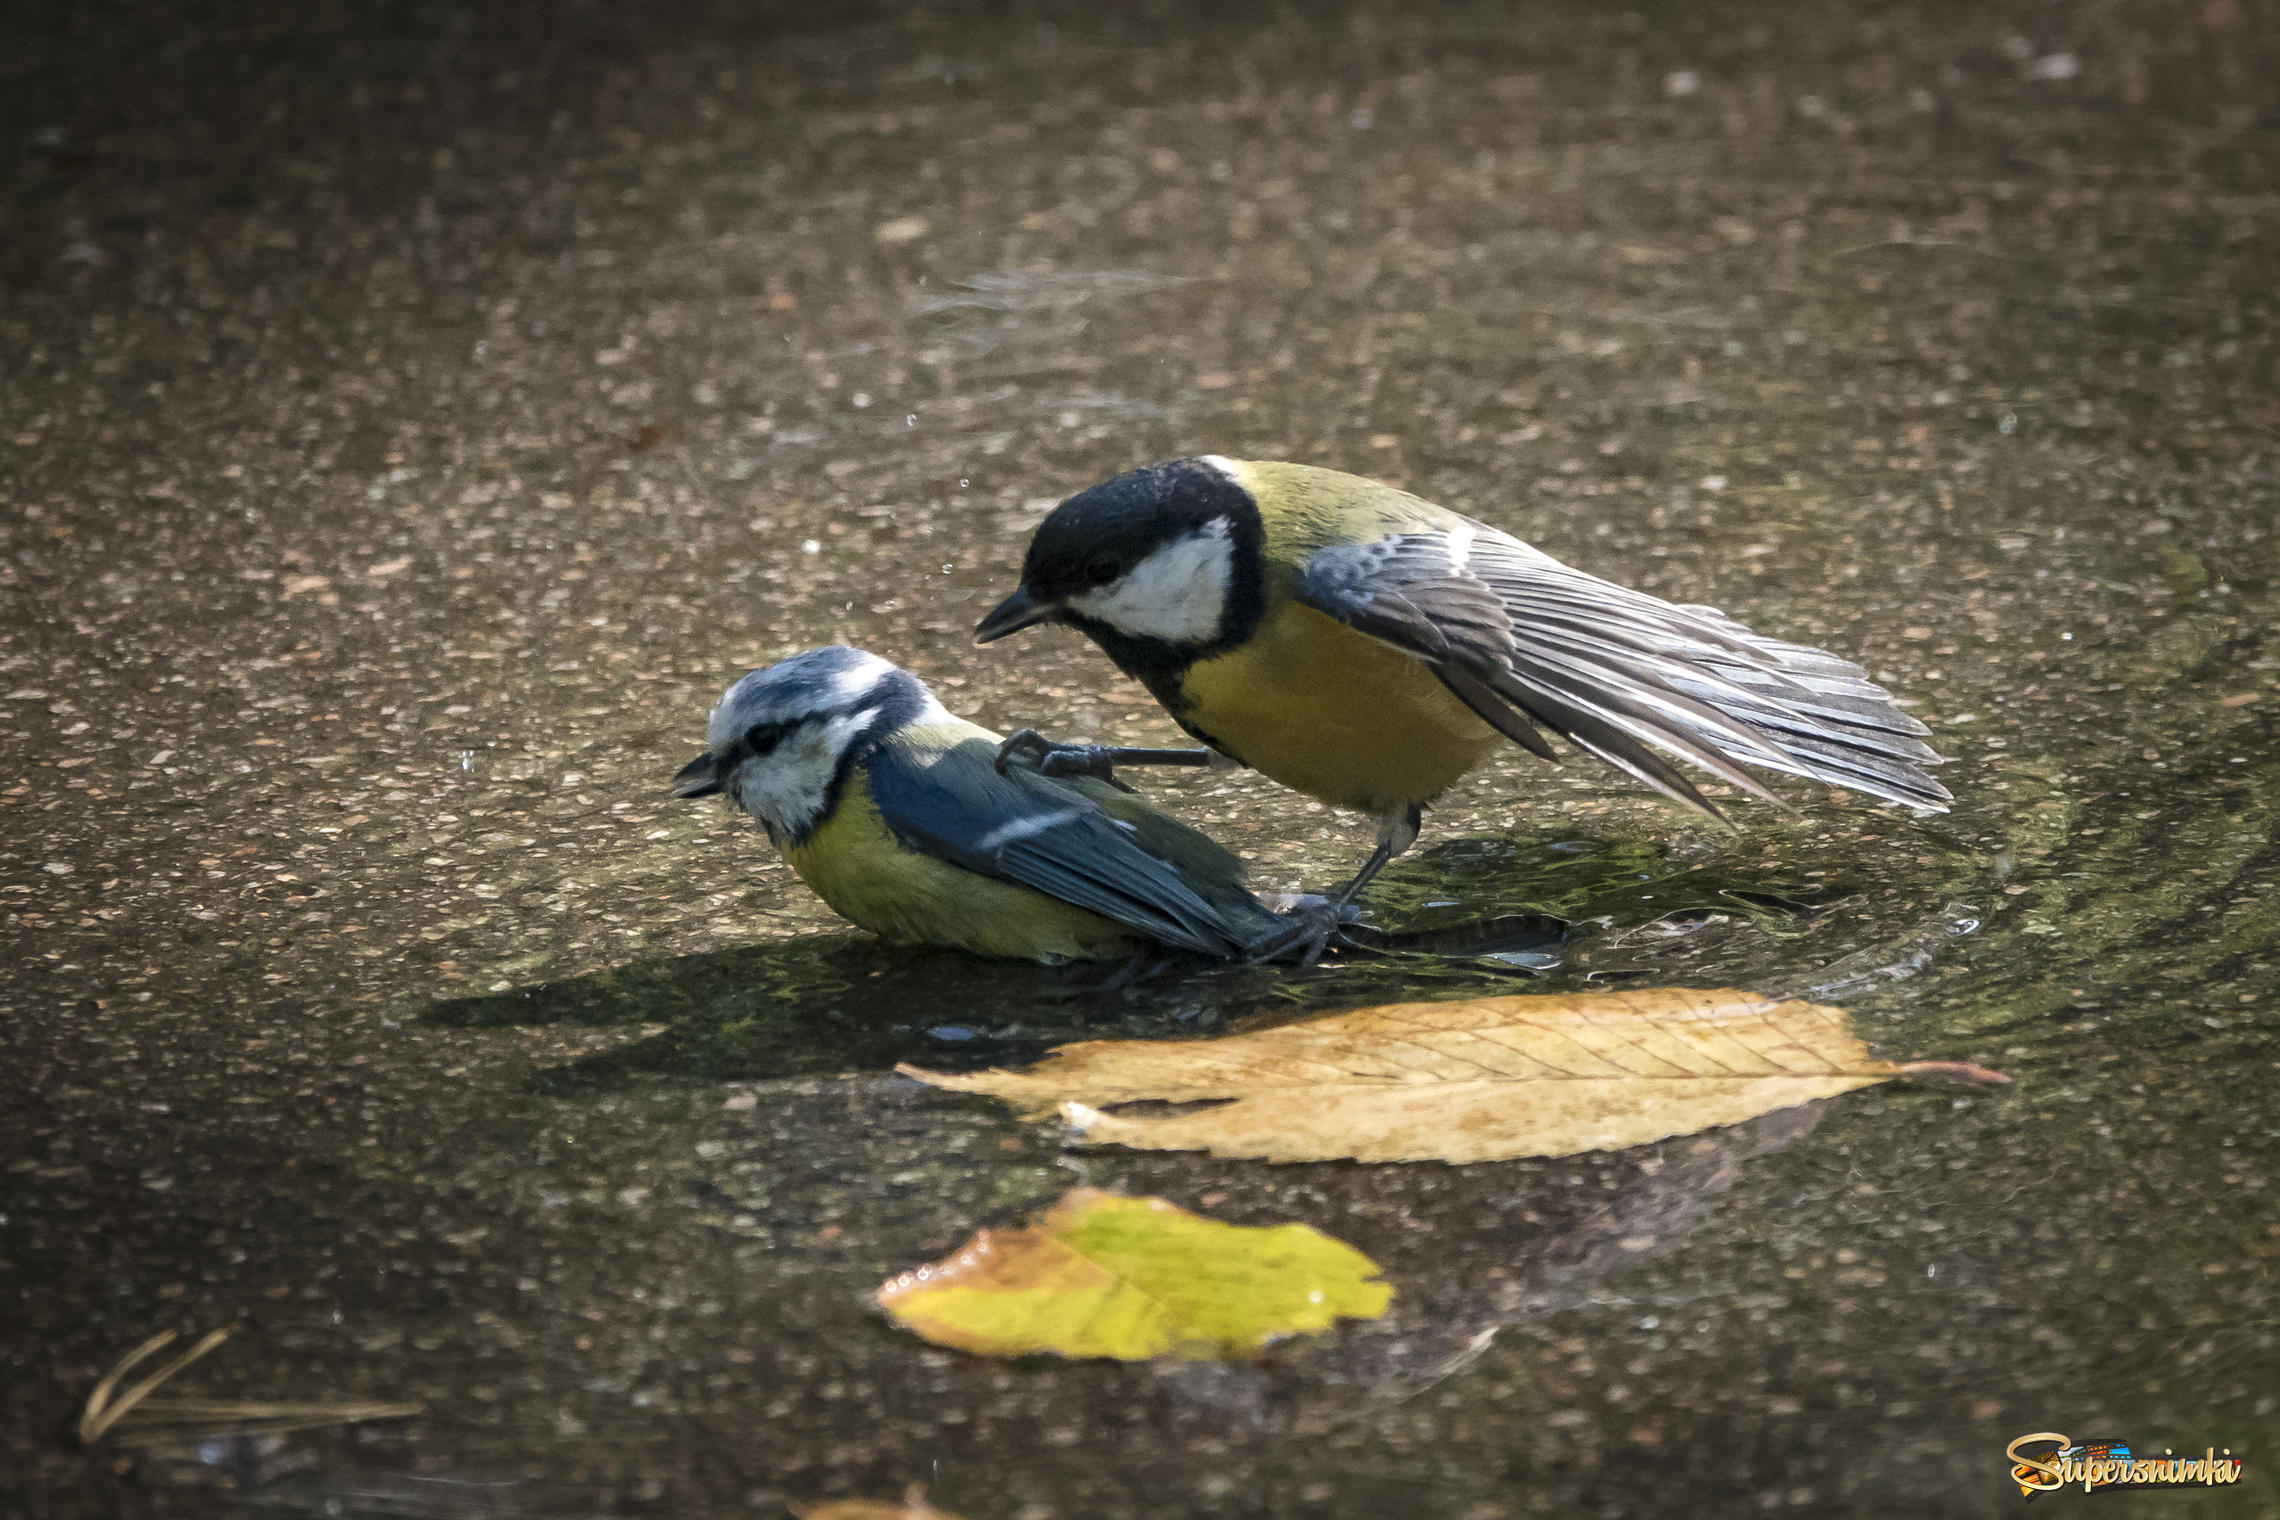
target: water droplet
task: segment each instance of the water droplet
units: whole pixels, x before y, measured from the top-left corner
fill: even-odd
[[[964,489],[968,487],[970,482],[967,478],[959,478],[958,485],[960,489]]]

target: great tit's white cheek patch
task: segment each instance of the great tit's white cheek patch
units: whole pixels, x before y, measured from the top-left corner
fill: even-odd
[[[1233,575],[1232,522],[1220,517],[1199,530],[1159,548],[1114,583],[1068,598],[1069,608],[1129,636],[1152,638],[1175,644],[1205,644],[1218,635]]]

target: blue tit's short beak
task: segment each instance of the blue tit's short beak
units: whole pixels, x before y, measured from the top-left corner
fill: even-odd
[[[1005,599],[980,622],[974,633],[974,643],[985,644],[1053,617],[1059,609],[1053,603],[1042,603],[1032,597],[1026,588],[1021,588]]]
[[[682,798],[699,798],[719,793],[723,789],[716,755],[709,751],[698,756],[679,771],[672,780],[675,796]]]

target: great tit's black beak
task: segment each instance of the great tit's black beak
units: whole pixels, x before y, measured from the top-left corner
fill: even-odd
[[[974,632],[974,642],[979,645],[988,643],[1051,618],[1059,609],[1054,603],[1040,603],[1024,588],[1020,588],[1004,600],[981,621]]]
[[[699,798],[720,793],[723,784],[721,779],[716,755],[709,751],[698,756],[681,769],[672,780],[675,796],[682,798]]]

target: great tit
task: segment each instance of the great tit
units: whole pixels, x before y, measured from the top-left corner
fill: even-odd
[[[1944,811],[1952,796],[1923,769],[1939,762],[1921,725],[1856,666],[1823,651],[1759,635],[1710,607],[1674,605],[1574,569],[1494,528],[1377,482],[1324,468],[1203,456],[1134,470],[1064,500],[1034,531],[1018,588],[979,623],[977,643],[1048,621],[1074,625],[1155,695],[1183,729],[1215,753],[1328,803],[1372,815],[1378,826],[1377,850],[1335,901],[1344,904],[1417,836],[1424,807],[1506,740],[1555,760],[1547,729],[1688,806],[1723,817],[1666,754],[1766,801],[1777,801],[1743,766],[1796,774],[1926,811]],[[1049,774],[1107,774],[1146,755],[1089,746],[1056,746],[1023,733],[1002,757]]]
[[[796,874],[837,912],[890,942],[946,946],[1045,963],[1121,957],[1154,944],[1221,959],[1245,958],[1287,933],[1288,924],[1245,890],[1240,862],[1223,848],[1105,781],[995,769],[1001,736],[951,715],[915,676],[870,653],[837,646],[813,649],[742,677],[709,716],[707,749],[673,778],[679,797],[725,794],[757,819]]]

